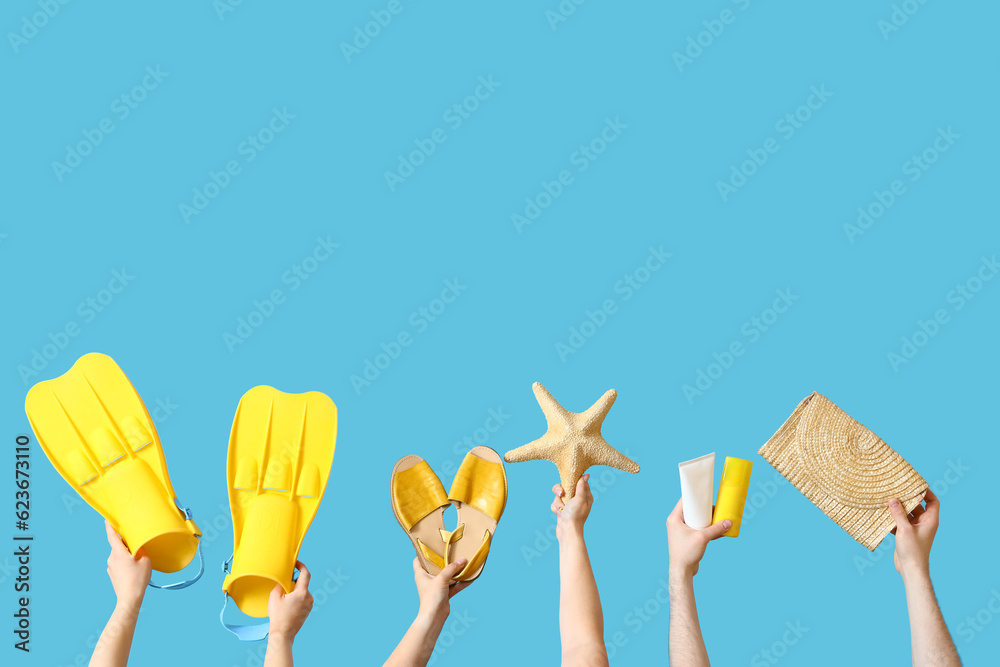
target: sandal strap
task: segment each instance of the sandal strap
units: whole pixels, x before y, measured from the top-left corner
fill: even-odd
[[[483,538],[483,542],[464,568],[455,577],[456,580],[464,580],[476,574],[485,562],[489,552],[492,536],[490,531],[486,530]]]
[[[446,562],[444,558],[431,549],[418,538],[416,538],[417,547],[419,548],[420,552],[425,559],[439,569],[443,569],[446,565]]]
[[[437,476],[426,461],[421,462],[396,474],[393,479],[393,498],[400,521],[407,532],[422,519],[449,502],[443,486]]]
[[[460,502],[478,510],[498,521],[503,513],[506,501],[506,488],[504,472],[502,464],[486,460],[468,453],[456,474],[448,500]]]
[[[463,523],[458,526],[454,531],[448,531],[445,529],[440,529],[441,538],[445,546],[445,553],[444,562],[449,565],[451,561],[451,547],[464,536],[464,528],[465,524]]]

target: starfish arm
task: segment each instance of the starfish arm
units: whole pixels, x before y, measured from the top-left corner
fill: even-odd
[[[617,395],[616,390],[612,389],[606,392],[602,397],[583,413],[579,414],[579,420],[583,425],[583,429],[590,429],[595,427],[599,429],[616,399]]]
[[[571,414],[561,406],[558,402],[544,386],[539,382],[535,382],[532,386],[536,399],[543,412],[550,430],[554,427],[561,430],[565,428]]]
[[[599,448],[590,454],[589,461],[589,465],[603,465],[611,467],[631,473],[637,473],[641,470],[638,464],[611,446],[602,439]]]
[[[539,439],[527,444],[509,451],[504,454],[504,460],[510,463],[522,462],[526,461],[548,459],[548,449],[543,441],[544,439]]]

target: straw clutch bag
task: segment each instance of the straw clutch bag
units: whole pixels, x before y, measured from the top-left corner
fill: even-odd
[[[869,550],[874,550],[896,525],[887,507],[889,498],[898,498],[908,513],[920,504],[929,484],[899,454],[872,432],[854,420],[823,395],[815,392],[801,402],[789,418],[758,452],[814,504]]]

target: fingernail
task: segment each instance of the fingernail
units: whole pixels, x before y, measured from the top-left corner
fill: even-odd
[[[889,501],[890,506],[894,509],[898,508],[900,505],[899,501],[894,498]]]

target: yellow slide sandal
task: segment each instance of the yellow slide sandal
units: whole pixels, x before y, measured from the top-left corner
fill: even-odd
[[[449,494],[449,500],[456,506],[458,513],[458,525],[453,534],[445,535],[446,551],[446,562],[451,563],[466,557],[468,563],[455,577],[455,581],[471,581],[480,576],[489,553],[492,538],[505,507],[507,495],[507,485],[504,467],[500,455],[490,447],[478,446],[468,452],[457,472]]]
[[[449,505],[448,497],[440,480],[424,459],[416,455],[409,455],[400,459],[393,468],[390,485],[390,492],[394,514],[400,525],[410,538],[422,566],[430,575],[437,575],[445,565],[445,541],[450,534],[444,529],[443,512]]]

